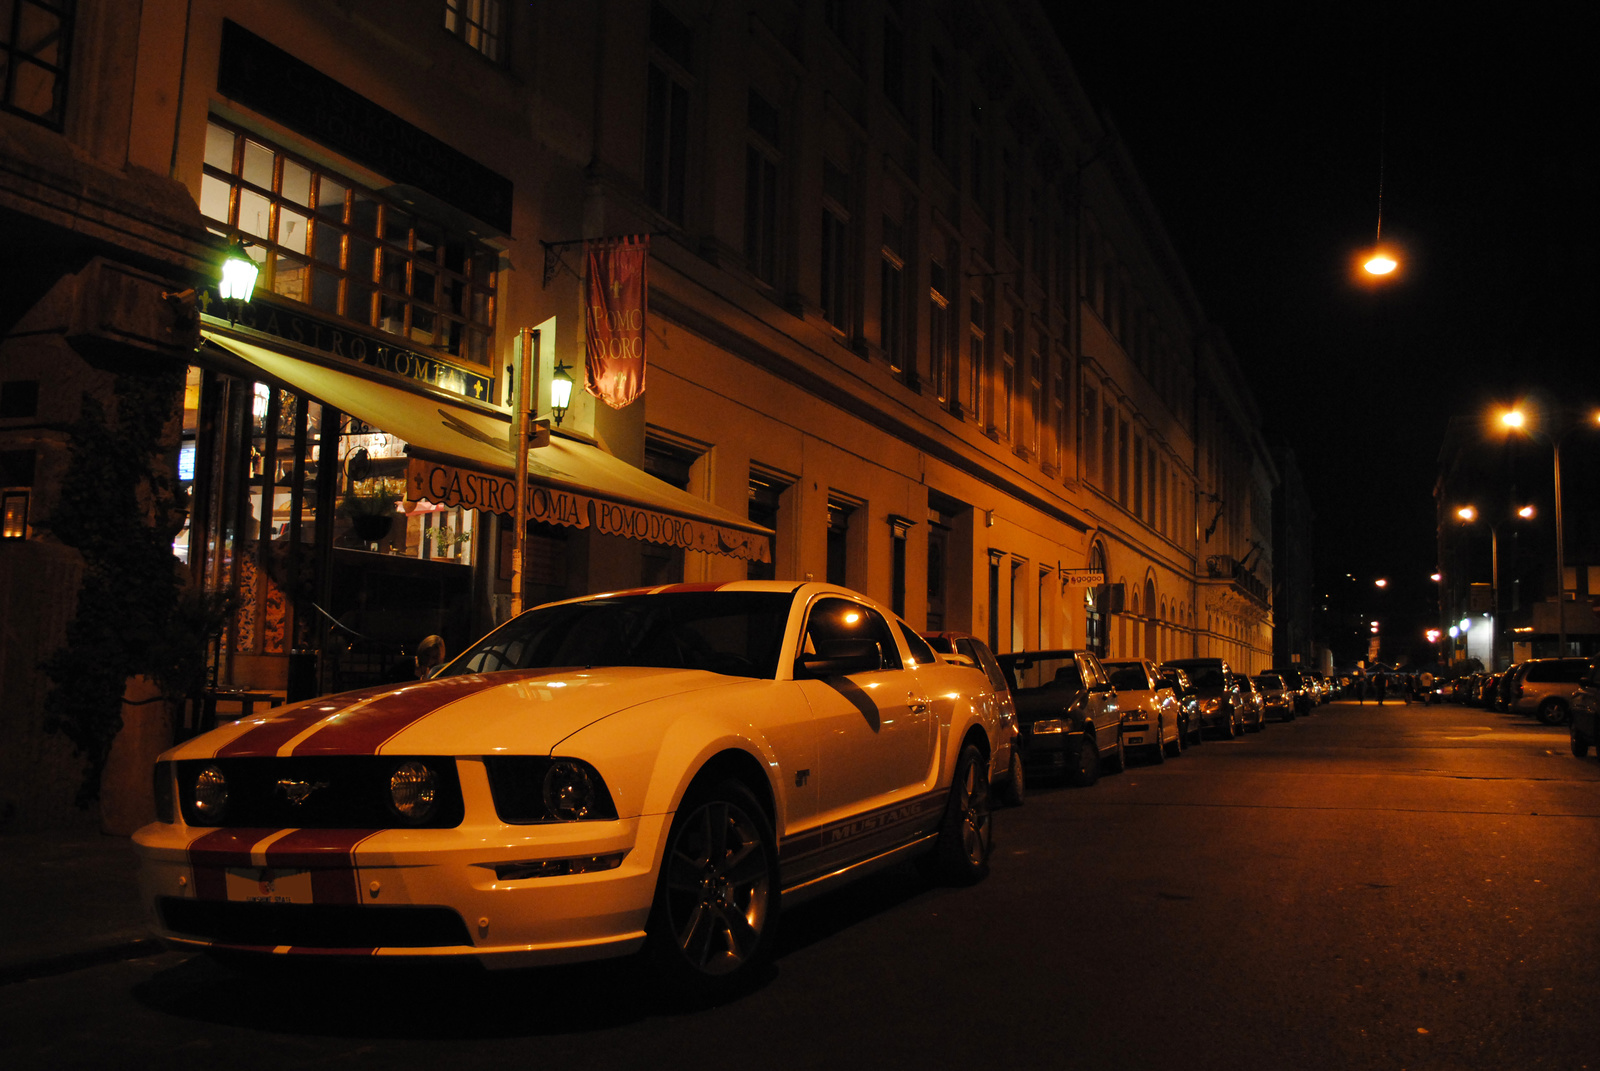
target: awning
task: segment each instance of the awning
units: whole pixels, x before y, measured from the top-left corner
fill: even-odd
[[[206,341],[243,361],[262,377],[309,396],[407,442],[408,498],[505,514],[515,512],[515,461],[509,444],[510,414],[453,403],[442,392],[421,393],[386,383],[354,366],[349,372],[312,359],[288,355],[206,329]],[[689,494],[590,444],[555,434],[549,444],[529,451],[527,515],[532,519],[581,528],[593,526],[603,533],[757,561],[769,561],[771,530]]]

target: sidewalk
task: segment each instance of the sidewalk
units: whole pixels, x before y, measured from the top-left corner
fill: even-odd
[[[137,890],[137,861],[130,839],[80,830],[0,835],[0,985],[63,972],[98,963],[155,953],[163,947],[150,934]]]

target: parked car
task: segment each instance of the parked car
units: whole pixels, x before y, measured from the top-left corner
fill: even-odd
[[[1530,714],[1546,725],[1563,724],[1569,719],[1573,701],[1590,667],[1590,659],[1581,657],[1530,659],[1519,665],[1508,687],[1507,709],[1512,712]]]
[[[1162,666],[1181,669],[1188,675],[1199,701],[1202,725],[1227,738],[1236,737],[1244,732],[1238,681],[1238,676],[1226,661],[1218,658],[1190,658],[1170,660]]]
[[[1578,692],[1573,696],[1570,709],[1569,732],[1572,754],[1578,758],[1586,757],[1591,746],[1600,754],[1600,659],[1591,659],[1584,675],[1581,680]]]
[[[618,957],[644,948],[677,991],[711,997],[743,984],[769,949],[778,908],[898,858],[932,854],[950,879],[976,882],[990,866],[990,764],[1002,750],[1003,726],[986,677],[940,659],[920,637],[874,601],[834,585],[784,581],[675,586],[594,596],[537,607],[502,625],[427,680],[314,699],[226,725],[162,754],[154,772],[157,820],[136,833],[142,889],[161,936],[174,945],[278,958],[303,953],[346,958],[392,955],[471,958],[493,967]]]
[[[1171,686],[1181,709],[1181,719],[1186,743],[1193,745],[1203,742],[1203,724],[1200,712],[1198,693],[1191,683],[1186,672],[1174,666],[1160,666],[1157,671],[1159,676]]]
[[[948,661],[972,665],[984,673],[993,689],[992,696],[999,709],[1002,742],[1005,749],[1004,757],[997,754],[993,769],[1005,771],[992,776],[993,793],[1008,806],[1020,806],[1024,801],[1026,790],[1025,764],[1014,703],[1006,678],[993,653],[984,641],[965,632],[943,631],[922,634],[932,648]]]
[[[1182,723],[1182,711],[1170,685],[1158,676],[1154,663],[1146,660],[1104,662],[1117,693],[1121,716],[1121,725],[1124,747],[1141,748],[1157,763],[1182,754],[1186,728]]]
[[[1304,671],[1294,666],[1272,667],[1271,672],[1278,675],[1294,698],[1297,715],[1309,714],[1317,704],[1313,682]],[[1395,691],[1395,685],[1392,677],[1389,685],[1391,694]]]
[[[1281,721],[1292,721],[1296,716],[1294,697],[1278,674],[1268,672],[1254,677],[1253,681],[1261,695],[1265,714],[1274,715]]]
[[[1021,730],[1024,756],[1032,773],[1063,775],[1077,785],[1094,784],[1103,767],[1114,772],[1125,768],[1119,697],[1102,663],[1091,650],[1059,649],[1008,653],[997,656],[1012,693]]]
[[[1261,732],[1265,726],[1265,716],[1264,701],[1252,678],[1240,674],[1238,681],[1241,699],[1241,719],[1245,732]]]

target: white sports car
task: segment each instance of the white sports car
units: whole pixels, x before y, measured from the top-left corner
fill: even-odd
[[[428,680],[319,698],[226,725],[164,753],[154,770],[158,820],[137,832],[142,888],[159,934],[173,945],[259,954],[470,956],[492,966],[545,964],[623,955],[647,947],[661,970],[704,992],[730,988],[768,949],[779,906],[910,855],[928,852],[954,881],[975,881],[987,871],[991,840],[988,788],[993,763],[1006,761],[1002,725],[984,673],[943,661],[904,623],[860,594],[824,584],[769,581],[683,585],[594,596],[538,607],[503,625]]]

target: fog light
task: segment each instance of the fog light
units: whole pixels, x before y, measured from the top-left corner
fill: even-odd
[[[390,781],[391,802],[394,809],[401,817],[412,823],[419,823],[427,819],[434,809],[437,799],[437,776],[423,763],[408,761],[399,766],[392,775]]]

